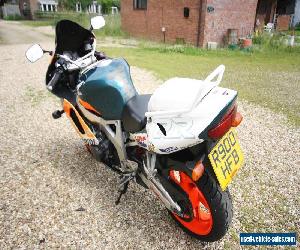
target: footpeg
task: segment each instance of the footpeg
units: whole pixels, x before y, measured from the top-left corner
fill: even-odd
[[[52,115],[53,119],[57,119],[61,117],[61,116],[64,112],[64,110],[57,110],[53,112]]]

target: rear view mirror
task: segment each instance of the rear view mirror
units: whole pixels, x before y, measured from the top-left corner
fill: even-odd
[[[25,56],[26,54],[26,57],[29,61],[33,63],[40,59],[43,56],[44,52],[40,45],[39,44],[35,44],[33,45],[27,50]]]
[[[105,26],[105,18],[104,20],[103,16],[95,16],[97,17],[93,17],[91,20],[91,27],[94,29],[99,29]]]

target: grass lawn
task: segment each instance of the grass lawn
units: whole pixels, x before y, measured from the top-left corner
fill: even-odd
[[[185,53],[167,52],[161,49],[133,48],[102,48],[109,56],[126,58],[129,64],[147,69],[153,71],[157,77],[164,80],[176,76],[203,79],[215,68],[220,64],[224,64],[226,69],[221,86],[232,88],[238,90],[240,98],[287,115],[290,123],[300,127],[300,54],[284,52],[248,53],[237,51],[220,50],[216,51],[210,51],[202,50],[196,55],[189,53]]]

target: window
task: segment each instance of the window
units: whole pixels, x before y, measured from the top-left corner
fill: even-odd
[[[133,5],[134,9],[145,9],[143,10],[147,9],[147,0],[133,0]]]
[[[188,7],[184,7],[184,17],[186,18],[190,17],[189,16],[190,9]]]

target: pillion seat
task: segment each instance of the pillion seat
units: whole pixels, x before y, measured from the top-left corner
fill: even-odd
[[[128,132],[132,133],[140,131],[145,127],[146,123],[146,119],[145,114],[148,110],[148,103],[150,99],[151,95],[149,94],[145,94],[147,95],[136,95],[129,100],[126,104],[122,113],[122,120],[125,131]]]

